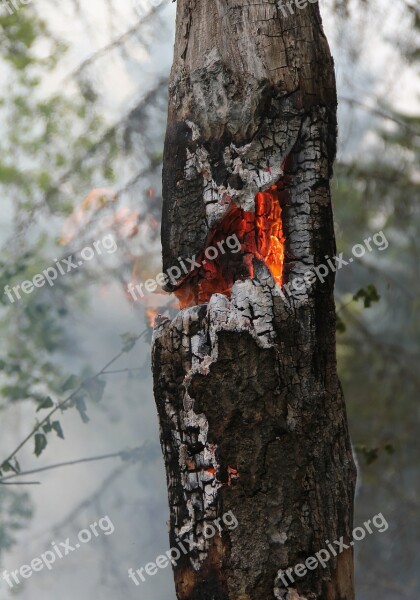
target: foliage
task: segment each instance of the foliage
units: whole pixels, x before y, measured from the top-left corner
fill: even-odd
[[[120,245],[135,247],[134,238],[143,219],[159,214],[159,196],[155,196],[155,207],[146,215],[138,218],[128,235],[121,231],[118,216],[122,201],[130,201],[129,194],[138,188],[150,190],[150,178],[146,186],[133,167],[138,148],[132,138],[131,130],[137,130],[136,119],[146,121],[150,103],[165,90],[161,80],[143,101],[137,98],[135,108],[121,115],[114,123],[102,116],[105,112],[101,97],[84,70],[66,79],[62,66],[67,64],[69,47],[53,33],[41,14],[42,6],[31,2],[12,14],[0,14],[0,58],[4,80],[0,94],[0,113],[3,125],[0,143],[0,188],[4,214],[9,215],[8,239],[4,240],[0,260],[0,288],[22,284],[53,264],[52,257],[63,257],[60,231],[92,188],[108,189],[117,186],[113,202],[94,211],[88,228],[79,227],[74,237],[65,248],[65,257],[91,243],[93,239],[111,231]],[[62,358],[68,349],[77,350],[77,344],[72,337],[69,322],[83,309],[88,309],[88,286],[103,280],[113,280],[124,286],[124,278],[130,275],[132,266],[128,261],[102,267],[97,260],[95,264],[58,279],[53,287],[45,286],[12,303],[5,293],[0,295],[0,327],[3,343],[0,352],[0,409],[6,411],[10,405],[22,402],[33,402],[37,419],[33,439],[35,456],[40,456],[47,448],[50,434],[64,439],[62,420],[47,417],[67,393],[77,390],[62,410],[72,408],[78,412],[83,422],[88,423],[88,404],[101,402],[107,382],[99,377],[93,377],[88,367],[76,376],[68,373]],[[157,170],[162,160],[154,140],[150,137],[147,150],[135,168],[145,176]],[[13,524],[13,514],[29,502],[29,496],[17,493],[8,487],[4,494],[4,510]],[[0,553],[9,548],[13,541],[14,524],[0,533]],[[20,471],[20,465],[15,456],[2,464],[0,474]],[[153,108],[156,114],[160,104],[155,100]],[[132,335],[127,342],[132,347],[135,342]],[[153,238],[144,240],[145,245],[152,243]],[[137,207],[142,206],[137,194]],[[30,517],[29,509],[23,516]]]

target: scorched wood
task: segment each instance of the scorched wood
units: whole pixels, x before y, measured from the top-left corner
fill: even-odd
[[[351,548],[300,577],[285,580],[281,573],[326,548],[326,541],[351,539],[355,474],[342,393],[336,370],[334,286],[333,271],[324,282],[307,278],[308,270],[336,254],[330,188],[336,141],[336,93],[333,63],[322,27],[318,4],[312,3],[286,17],[273,0],[178,0],[174,61],[170,79],[168,121],[164,155],[162,237],[164,271],[179,267],[180,261],[194,258],[195,267],[166,288],[176,293],[183,307],[174,319],[157,318],[153,339],[154,392],[158,411],[169,494],[171,547],[185,547],[173,568],[178,600],[353,600],[353,557]],[[205,250],[232,235],[240,241],[240,253],[227,252],[204,265]],[[231,510],[239,525],[234,529],[225,528],[222,516]],[[280,285],[288,284],[293,294],[285,294]],[[217,534],[209,537],[207,525],[213,525]]]

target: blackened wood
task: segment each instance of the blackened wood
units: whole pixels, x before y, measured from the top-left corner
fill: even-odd
[[[253,278],[239,278],[228,296],[216,292],[207,304],[182,309],[174,320],[157,319],[153,342],[154,392],[158,409],[168,485],[171,547],[186,538],[190,542],[174,569],[177,597],[183,600],[353,600],[353,557],[350,549],[286,587],[278,573],[303,561],[342,536],[346,542],[351,536],[355,473],[342,394],[336,371],[335,339],[334,274],[288,295],[280,291],[266,266],[255,259]],[[179,258],[199,256],[233,205],[244,211],[255,211],[255,195],[288,176],[288,191],[281,208],[286,247],[283,281],[292,285],[294,280],[335,252],[330,186],[336,139],[336,96],[333,64],[321,24],[318,5],[313,3],[286,18],[274,1],[178,0],[175,53],[171,76],[168,124],[164,155],[162,237],[164,270],[176,265]],[[238,520],[238,527],[230,530],[220,518],[230,510]],[[204,526],[218,522],[218,534],[206,538]]]

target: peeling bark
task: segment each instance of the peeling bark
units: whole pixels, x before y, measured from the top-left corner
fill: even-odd
[[[344,401],[336,372],[334,276],[285,297],[261,255],[244,244],[240,256],[248,271],[231,264],[234,282],[228,294],[216,287],[208,302],[183,309],[173,320],[157,318],[153,339],[153,381],[168,481],[171,547],[187,537],[190,547],[174,568],[178,600],[353,600],[353,551],[343,554],[285,587],[277,572],[300,563],[342,536],[348,541],[351,536],[355,471],[347,427]],[[286,242],[282,280],[291,283],[309,268],[334,255],[335,247],[329,183],[335,154],[336,128],[336,95],[333,65],[316,3],[285,19],[273,0],[254,3],[244,0],[178,0],[175,57],[171,75],[168,124],[164,156],[162,238],[164,271],[175,265],[180,257],[200,256],[233,209],[247,215],[256,211],[256,195],[287,179],[287,193],[280,197],[282,231]],[[240,524],[235,530],[226,529],[219,517],[231,510]],[[200,285],[201,272],[197,271],[189,281],[183,280],[170,288]],[[217,524],[218,534],[206,539],[205,523]]]

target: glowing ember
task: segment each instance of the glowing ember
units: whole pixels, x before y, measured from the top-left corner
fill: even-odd
[[[232,467],[228,466],[228,486],[231,486],[233,481],[234,481],[240,478],[240,475],[238,470]]]
[[[196,260],[203,265],[186,278],[175,292],[182,308],[208,302],[213,293],[223,293],[229,297],[232,286],[235,281],[254,277],[253,258],[261,260],[268,266],[277,284],[282,285],[285,239],[283,234],[281,205],[286,197],[289,178],[285,176],[278,182],[266,191],[257,193],[255,200],[255,212],[245,211],[236,206],[232,207],[214,231],[210,234],[207,247],[218,248],[218,242],[222,242],[235,233],[241,244],[241,250],[237,253],[232,253],[225,247],[225,254],[220,252],[214,261],[206,260],[203,252]]]

